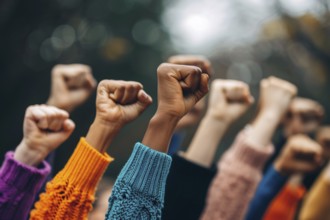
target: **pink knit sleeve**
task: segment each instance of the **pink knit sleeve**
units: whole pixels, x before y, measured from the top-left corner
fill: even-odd
[[[210,186],[206,202],[206,206],[201,217],[202,220],[239,220],[243,219],[250,201],[255,192],[256,188],[262,177],[262,169],[265,163],[273,151],[273,146],[255,146],[247,142],[247,138],[252,128],[247,128],[240,132],[232,146],[228,149],[221,159],[218,164],[218,172]]]

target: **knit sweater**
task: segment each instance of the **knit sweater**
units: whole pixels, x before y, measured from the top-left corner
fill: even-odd
[[[280,193],[272,202],[264,216],[263,220],[293,220],[295,216],[297,209],[299,203],[303,197],[306,191],[304,186],[292,186],[288,184],[287,184]]]
[[[84,138],[81,139],[74,152],[65,166],[46,187],[46,192],[40,195],[40,200],[35,205],[35,209],[31,211],[30,220],[80,220],[87,219],[88,212],[92,209],[92,203],[94,200],[95,189],[99,181],[108,165],[113,159],[105,153],[102,154],[89,145]]]
[[[209,186],[216,173],[216,168],[206,168],[194,163],[189,161],[178,155],[173,155],[173,160],[172,164],[167,181],[166,186],[165,201],[164,208],[162,214],[162,220],[177,220],[188,219],[190,220],[199,219],[205,205],[205,200]]]
[[[262,179],[250,204],[248,210],[245,220],[261,220],[268,207],[272,201],[280,191],[281,191],[288,179],[288,177],[282,175],[271,166],[267,171]]]
[[[247,138],[252,128],[246,128],[240,133],[231,147],[224,155],[218,164],[218,172],[213,181],[208,192],[208,196],[205,209],[202,215],[201,219],[206,220],[238,220],[243,219],[250,201],[254,194],[257,186],[261,179],[263,166],[273,151],[272,145],[266,146],[255,146],[248,142]]]
[[[330,194],[330,180],[325,178],[323,175],[321,175],[311,189],[306,198],[303,204],[299,218],[301,220],[330,220],[330,200],[329,202]]]
[[[47,162],[43,162],[37,167],[31,167],[14,160],[14,152],[8,152],[5,157],[3,164],[0,170],[0,219],[7,220],[23,220],[27,219],[30,210],[33,204],[34,199],[37,193],[47,176],[50,172],[50,167]]]
[[[137,143],[134,148],[133,152],[118,177],[114,186],[109,202],[109,207],[106,216],[106,220],[121,220],[142,219],[144,220],[161,219],[161,210],[163,206],[164,200],[166,179],[171,165],[171,157],[166,154],[153,150],[140,143]]]

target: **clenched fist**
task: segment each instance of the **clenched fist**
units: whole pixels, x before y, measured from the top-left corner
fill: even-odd
[[[99,83],[97,90],[96,107],[96,117],[86,137],[87,142],[103,153],[108,148],[114,137],[125,124],[137,118],[152,102],[152,98],[143,90],[143,86],[137,82],[111,80],[104,80]]]
[[[52,73],[52,82],[51,93],[47,103],[49,105],[55,106],[64,110],[71,111],[86,101],[91,94],[94,90],[96,86],[96,82],[93,77],[91,69],[89,66],[81,64],[73,64],[69,65],[57,65],[53,68]]]
[[[192,109],[195,105],[208,91],[208,82],[209,78],[208,74],[202,72],[200,68],[194,66],[170,64],[168,63],[163,63],[157,68],[158,82],[158,104],[157,111],[150,121],[148,128],[143,139],[142,143],[155,150],[166,153],[167,152],[169,143],[175,128],[179,120]]]
[[[192,66],[163,63],[159,66],[157,70],[158,78],[158,104],[157,113],[167,115],[177,119],[180,119],[191,110],[194,106],[208,91],[208,82],[209,78],[208,74],[202,72],[200,68]]]
[[[100,82],[97,90],[96,109],[96,120],[98,120],[105,124],[109,124],[114,125],[119,128],[138,117],[152,102],[152,98],[143,90],[143,86],[139,82],[125,81],[108,80],[104,80]]]
[[[302,174],[314,171],[316,169],[322,164],[322,147],[318,143],[311,139],[307,136],[303,135],[295,135],[290,137],[287,142],[278,158],[276,160],[274,165],[276,170],[282,173],[287,175],[294,174]]]
[[[54,150],[68,138],[71,134],[75,126],[72,120],[69,119],[69,114],[65,111],[59,109],[55,107],[43,105],[35,105],[27,108],[25,115],[24,123],[23,127],[24,135],[23,139],[15,151],[14,158],[19,161],[28,165],[37,166],[50,152]]]
[[[242,115],[250,106],[254,102],[254,98],[250,95],[249,86],[243,82],[239,81],[231,80],[223,80],[217,79],[212,82],[208,109],[207,114],[208,116],[214,118],[212,119],[224,121],[228,123],[231,123]]]
[[[284,128],[284,132],[286,136],[290,136],[296,134],[307,134],[315,131],[319,126],[321,122],[324,115],[324,108],[317,102],[313,100],[305,98],[296,97],[291,102],[285,118],[284,119],[283,124]]]
[[[175,64],[188,65],[195,66],[199,67],[202,71],[204,73],[211,74],[212,70],[211,66],[211,62],[206,58],[202,56],[192,55],[174,55],[176,56],[172,56],[168,59],[168,63]],[[192,110],[187,113],[178,123],[176,129],[177,130],[179,130],[193,125],[197,123],[201,117],[204,109],[205,107],[205,101],[206,100],[202,99],[194,106]]]
[[[263,79],[261,82],[260,101],[260,105],[261,111],[266,111],[273,112],[281,117],[282,117],[287,110],[289,106],[292,99],[293,99],[297,92],[297,90],[296,86],[284,80],[274,77],[270,77],[266,79]]]

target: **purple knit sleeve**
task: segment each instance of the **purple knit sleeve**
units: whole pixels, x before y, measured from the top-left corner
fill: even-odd
[[[47,176],[50,172],[51,168],[47,162],[43,162],[37,167],[33,167],[26,165],[14,160],[14,152],[7,152],[5,159],[0,169],[0,219],[13,220],[23,220],[27,219],[30,210],[33,204],[34,199],[38,191],[42,185]]]
[[[239,220],[243,219],[250,201],[255,192],[256,188],[262,177],[262,169],[266,161],[273,152],[273,145],[265,146],[254,146],[246,141],[249,134],[249,127],[240,132],[232,146],[227,151],[218,163],[218,172],[210,186],[205,208],[201,218],[203,220],[217,219],[218,220]]]

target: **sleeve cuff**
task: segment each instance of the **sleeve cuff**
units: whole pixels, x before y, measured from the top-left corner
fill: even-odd
[[[51,168],[49,164],[45,160],[37,167],[29,166],[18,161],[14,160],[14,152],[7,152],[3,164],[0,170],[0,178],[9,185],[13,186],[21,191],[28,191],[32,192],[36,189],[39,189],[50,172]]]
[[[128,184],[133,187],[133,188],[150,196],[159,197],[163,201],[165,193],[165,187],[166,181],[172,161],[171,157],[166,154],[156,151],[140,143],[137,143],[129,159],[122,170],[119,176],[117,181],[122,181]]]
[[[272,186],[273,189],[280,189],[284,186],[288,179],[288,176],[285,176],[280,173],[275,169],[273,165],[267,170],[268,171],[264,174],[266,175],[262,178],[266,181],[263,183],[267,186]]]
[[[85,138],[81,138],[74,152],[67,163],[64,168],[59,175],[60,178],[65,180],[69,178],[71,183],[81,187],[79,188],[86,189],[95,188],[110,162],[115,160],[106,153],[102,154],[86,142]]]
[[[259,170],[263,168],[266,162],[272,154],[274,150],[274,149],[273,145],[263,146],[255,146],[250,143],[249,143],[247,138],[250,132],[249,133],[250,128],[246,128],[238,134],[232,147],[225,153],[224,157],[230,159],[228,158],[233,159],[233,162],[238,162],[238,163],[247,165],[252,168],[257,169]]]

